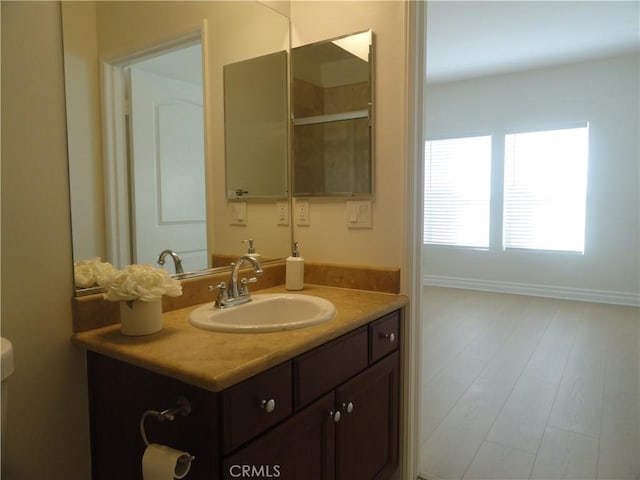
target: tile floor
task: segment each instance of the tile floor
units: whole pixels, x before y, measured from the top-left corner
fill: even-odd
[[[424,334],[420,469],[421,476],[429,480],[448,479],[569,479],[640,480],[640,437],[639,359],[640,308],[433,287],[425,287],[423,295]]]

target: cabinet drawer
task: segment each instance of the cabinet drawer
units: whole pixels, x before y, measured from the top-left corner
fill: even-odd
[[[368,332],[365,326],[302,355],[294,360],[294,406],[298,409],[333,389],[338,385],[366,368],[368,357]]]
[[[287,362],[255,376],[222,392],[222,409],[223,443],[226,454],[291,414],[292,408],[291,362]]]
[[[369,357],[370,363],[373,363],[390,353],[398,349],[400,337],[399,336],[399,311],[395,311],[383,317],[369,325],[370,331],[369,340],[370,344]]]

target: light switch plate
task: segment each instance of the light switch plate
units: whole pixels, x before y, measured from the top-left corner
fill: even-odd
[[[363,229],[372,228],[372,205],[370,200],[362,200],[360,201],[347,201],[346,215],[348,229]]]
[[[246,202],[230,202],[228,206],[229,218],[229,223],[232,225],[247,225],[247,206]]]
[[[288,202],[276,202],[277,221],[277,225],[285,226],[289,225],[289,206]]]

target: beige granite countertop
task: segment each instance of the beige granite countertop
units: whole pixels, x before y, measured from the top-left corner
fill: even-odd
[[[283,362],[406,305],[409,299],[402,295],[305,284],[305,289],[299,293],[318,296],[332,301],[338,311],[334,318],[321,324],[305,328],[279,332],[245,334],[213,332],[194,327],[188,321],[189,314],[197,305],[163,313],[163,331],[148,336],[128,337],[121,334],[119,324],[73,334],[73,342],[87,349],[185,382],[212,391],[219,391]],[[262,290],[256,293],[277,293],[286,291],[282,285]]]

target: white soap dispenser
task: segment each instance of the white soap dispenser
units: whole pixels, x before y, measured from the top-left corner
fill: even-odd
[[[295,241],[292,255],[287,258],[286,263],[286,277],[285,286],[287,290],[302,290],[304,286],[304,260],[299,254],[298,243]]]
[[[248,247],[247,254],[248,255],[257,259],[260,260],[261,255],[258,252],[257,254],[254,245],[253,240],[254,239],[250,238],[246,240],[242,240],[240,243],[248,243]]]

